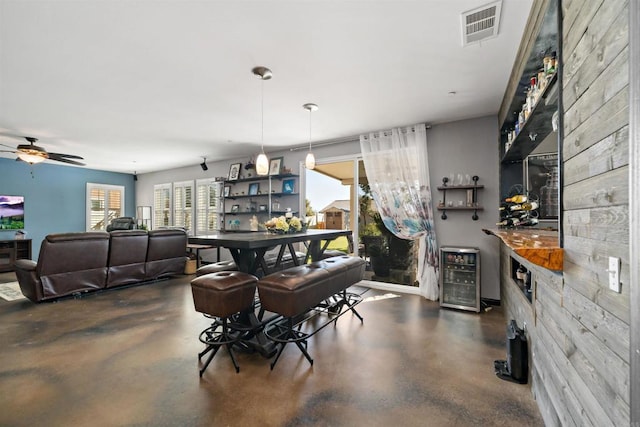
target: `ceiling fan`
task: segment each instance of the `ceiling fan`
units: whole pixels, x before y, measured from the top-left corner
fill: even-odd
[[[43,148],[34,144],[39,139],[32,137],[24,137],[30,144],[19,144],[16,149],[10,150],[0,150],[2,152],[10,152],[14,153],[19,157],[15,160],[21,160],[31,164],[40,163],[47,159],[70,164],[84,166],[85,164],[76,160],[83,160],[82,157],[74,155],[48,152]],[[13,147],[0,143],[0,145],[10,148]]]

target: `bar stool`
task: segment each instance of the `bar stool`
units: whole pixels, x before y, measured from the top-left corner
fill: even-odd
[[[222,271],[197,277],[191,281],[192,292],[196,311],[203,313],[208,317],[216,318],[212,325],[201,332],[199,338],[206,348],[198,354],[198,361],[207,353],[211,352],[199,373],[201,377],[220,347],[225,346],[231,358],[237,373],[240,371],[232,349],[233,345],[239,341],[242,335],[242,329],[236,327],[229,321],[233,315],[252,308],[256,289],[257,278],[250,274],[234,271]]]

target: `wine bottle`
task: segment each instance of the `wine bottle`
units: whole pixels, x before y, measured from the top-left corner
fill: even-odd
[[[520,204],[526,202],[528,199],[529,198],[525,195],[516,195],[505,199],[506,202],[509,203],[516,203]]]
[[[532,226],[538,224],[538,219],[536,218],[524,217],[526,218],[509,217],[511,218],[506,218],[495,225],[509,227],[528,226]]]
[[[538,218],[534,218],[528,217],[530,218],[526,218],[520,222],[519,226],[533,226],[538,224]]]
[[[517,211],[521,210],[528,211],[534,210],[538,208],[538,204],[535,200],[531,202],[526,202],[519,204],[512,205],[510,208],[513,211]]]

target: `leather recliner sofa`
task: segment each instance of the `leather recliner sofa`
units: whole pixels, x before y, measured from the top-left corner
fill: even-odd
[[[46,236],[41,245],[38,261],[20,259],[15,262],[15,270],[22,293],[30,300],[36,302],[53,299],[69,295],[154,280],[161,277],[185,273],[187,235],[184,230],[171,230],[125,230],[109,232],[88,232],[53,234]]]

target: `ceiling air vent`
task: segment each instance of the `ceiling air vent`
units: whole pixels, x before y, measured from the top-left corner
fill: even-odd
[[[463,47],[472,44],[497,36],[498,32],[501,8],[502,1],[497,1],[481,7],[462,13],[462,33]]]

